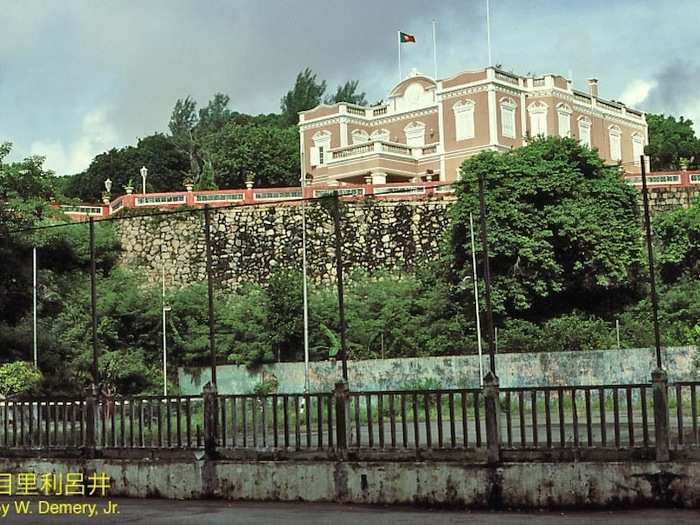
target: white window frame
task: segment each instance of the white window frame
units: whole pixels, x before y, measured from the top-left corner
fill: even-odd
[[[620,127],[616,125],[610,125],[608,129],[609,147],[610,160],[614,161],[622,161],[622,133]]]
[[[475,105],[474,101],[467,99],[454,103],[453,110],[455,121],[455,132],[456,140],[459,141],[473,139],[475,136],[475,126],[474,119]]]
[[[369,141],[370,137],[367,131],[360,129],[354,129],[351,134],[352,140],[352,144],[359,144],[364,143]]]
[[[528,110],[527,109],[530,119],[530,130],[531,136],[535,137],[541,135],[547,137],[547,120],[548,106],[544,102],[536,101],[529,105]]]
[[[311,149],[311,166],[324,166],[327,162],[328,149],[330,149],[331,141],[331,132],[326,130],[315,133],[312,137],[314,145]]]
[[[571,116],[573,113],[572,108],[566,104],[561,103],[557,105],[557,120],[559,136],[564,137],[571,137]]]
[[[379,141],[390,142],[390,131],[387,129],[381,128],[383,129],[377,129],[372,132],[370,136],[371,140],[375,141]]]
[[[511,98],[505,97],[500,100],[501,124],[501,133],[503,137],[510,138],[516,138],[516,115],[517,103]],[[507,122],[509,126],[505,126]]]
[[[632,143],[633,161],[635,166],[641,166],[640,158],[644,153],[644,139],[643,135],[639,132],[634,132],[632,135]]]
[[[586,116],[580,116],[578,119],[578,131],[579,139],[580,143],[590,148],[592,147],[591,137],[592,123],[591,119]]]
[[[425,145],[425,131],[426,125],[422,122],[416,121],[407,125],[404,129],[406,140],[406,145],[409,147],[421,147]]]

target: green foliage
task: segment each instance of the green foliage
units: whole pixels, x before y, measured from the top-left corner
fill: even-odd
[[[292,127],[282,128],[274,126],[265,126],[253,123],[247,124],[239,124],[231,120],[216,133],[207,136],[204,140],[205,147],[216,170],[216,180],[221,187],[243,187],[247,173],[255,173],[254,183],[260,186],[294,186],[299,184],[299,136],[297,130]]]
[[[645,149],[645,153],[650,156],[651,170],[676,170],[681,168],[681,159],[687,159],[689,167],[694,169],[700,166],[700,141],[695,135],[692,121],[681,116],[677,121],[675,117],[661,114],[646,114],[648,129],[649,143]]]
[[[114,392],[123,395],[131,395],[149,393],[154,394],[162,389],[162,375],[159,368],[147,364],[145,355],[143,350],[126,350],[106,352],[100,357],[99,364],[100,376],[102,380],[102,386],[105,392]]]
[[[582,146],[574,138],[537,138],[526,146],[504,153],[484,152],[464,161],[456,187],[458,200],[453,209],[453,237],[454,263],[459,276],[469,278],[471,271],[471,249],[469,239],[469,213],[473,212],[475,225],[479,226],[478,179],[484,178],[495,311],[501,315],[528,316],[534,318],[546,318],[575,309],[594,312],[613,303],[625,303],[635,291],[641,259],[641,249],[636,190],[625,184],[614,169],[606,168],[596,152]]]
[[[326,89],[326,81],[317,81],[317,75],[312,72],[310,68],[307,68],[297,75],[295,83],[293,87],[281,100],[281,111],[285,122],[289,125],[296,125],[298,122],[298,113],[315,107],[321,103],[322,97]]]
[[[579,351],[600,350],[614,348],[616,344],[615,336],[610,325],[603,320],[579,313],[573,313],[551,319],[540,325],[528,321],[510,318],[499,332],[499,351],[540,352],[565,351]]]
[[[0,394],[4,397],[28,395],[35,394],[42,379],[42,373],[31,364],[20,360],[15,362],[7,363],[0,365]]]
[[[259,396],[263,396],[273,394],[278,391],[279,383],[276,377],[273,375],[263,379],[263,380],[254,387],[254,393]]]
[[[700,278],[700,201],[696,201],[693,205],[686,209],[682,208],[661,213],[655,216],[653,222],[656,246],[656,261],[660,268],[662,278],[669,283],[676,280],[685,274],[695,278]]]
[[[133,185],[133,180],[138,181],[136,186],[141,187],[140,169],[144,166],[148,167],[147,188],[149,192],[179,191],[183,189],[182,180],[189,167],[188,157],[180,149],[175,139],[161,134],[156,134],[139,139],[137,146],[128,146],[118,149],[114,148],[96,156],[86,171],[69,177],[63,188],[67,196],[93,202],[99,199],[104,190],[104,182],[109,178],[112,182],[112,192],[114,196],[124,193],[124,186]]]
[[[346,81],[345,85],[338,85],[335,95],[329,96],[324,100],[328,104],[332,104],[341,102],[345,102],[365,106],[367,103],[364,92],[360,93],[357,92],[359,81],[357,80]]]

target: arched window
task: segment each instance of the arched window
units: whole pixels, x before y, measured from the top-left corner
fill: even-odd
[[[425,124],[421,122],[412,122],[404,128],[406,138],[406,142],[407,146],[412,147],[422,147],[425,143]]]
[[[644,153],[644,139],[641,133],[635,132],[632,136],[632,141],[633,161],[636,166],[640,166],[641,162],[640,158]]]
[[[591,148],[591,130],[592,124],[590,118],[581,115],[578,119],[578,134],[580,143],[590,148]]]
[[[534,102],[528,107],[528,111],[530,119],[530,133],[533,137],[538,135],[547,136],[547,116],[548,106],[542,102]]]
[[[374,140],[386,141],[390,141],[390,134],[389,130],[385,129],[376,129],[378,130],[374,130],[371,134],[371,139]]]
[[[474,138],[475,134],[474,117],[474,113],[475,103],[470,100],[463,100],[456,103],[453,108],[455,119],[456,140],[459,141]]]
[[[571,137],[571,119],[572,111],[571,107],[563,103],[557,104],[557,112],[558,128],[559,136],[564,137]]]
[[[501,132],[504,137],[511,138],[516,138],[516,113],[517,105],[512,98],[505,97],[500,100],[501,124]]]
[[[609,133],[610,155],[611,160],[615,161],[619,161],[622,159],[621,142],[621,130],[617,125],[612,125],[608,127]]]
[[[328,150],[330,149],[331,139],[331,133],[326,130],[315,133],[312,138],[314,145],[310,150],[311,158],[311,166],[319,166],[324,165],[327,161]]]
[[[366,130],[357,129],[352,130],[352,143],[355,144],[366,142],[369,140],[369,135]]]

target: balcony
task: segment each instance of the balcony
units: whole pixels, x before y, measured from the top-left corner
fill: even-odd
[[[387,141],[376,140],[329,150],[330,156],[328,164],[350,160],[358,159],[377,154],[386,154],[408,160],[413,160],[428,156],[437,154],[437,143],[430,144],[416,147],[410,147],[405,144],[396,143]]]

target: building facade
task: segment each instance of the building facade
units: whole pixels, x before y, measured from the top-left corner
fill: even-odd
[[[620,163],[627,173],[640,172],[640,157],[648,140],[645,113],[599,97],[597,79],[589,80],[589,93],[573,89],[570,81],[560,75],[520,76],[492,67],[477,71],[469,71],[437,81],[414,71],[392,89],[387,103],[378,106],[364,107],[346,103],[320,106],[300,113],[299,121],[302,173],[310,183],[319,184],[416,182],[423,180],[453,181],[459,177],[459,168],[464,159],[484,150],[504,151],[524,145],[529,137],[540,135],[572,136],[592,148],[597,148],[602,158],[611,164]]]

